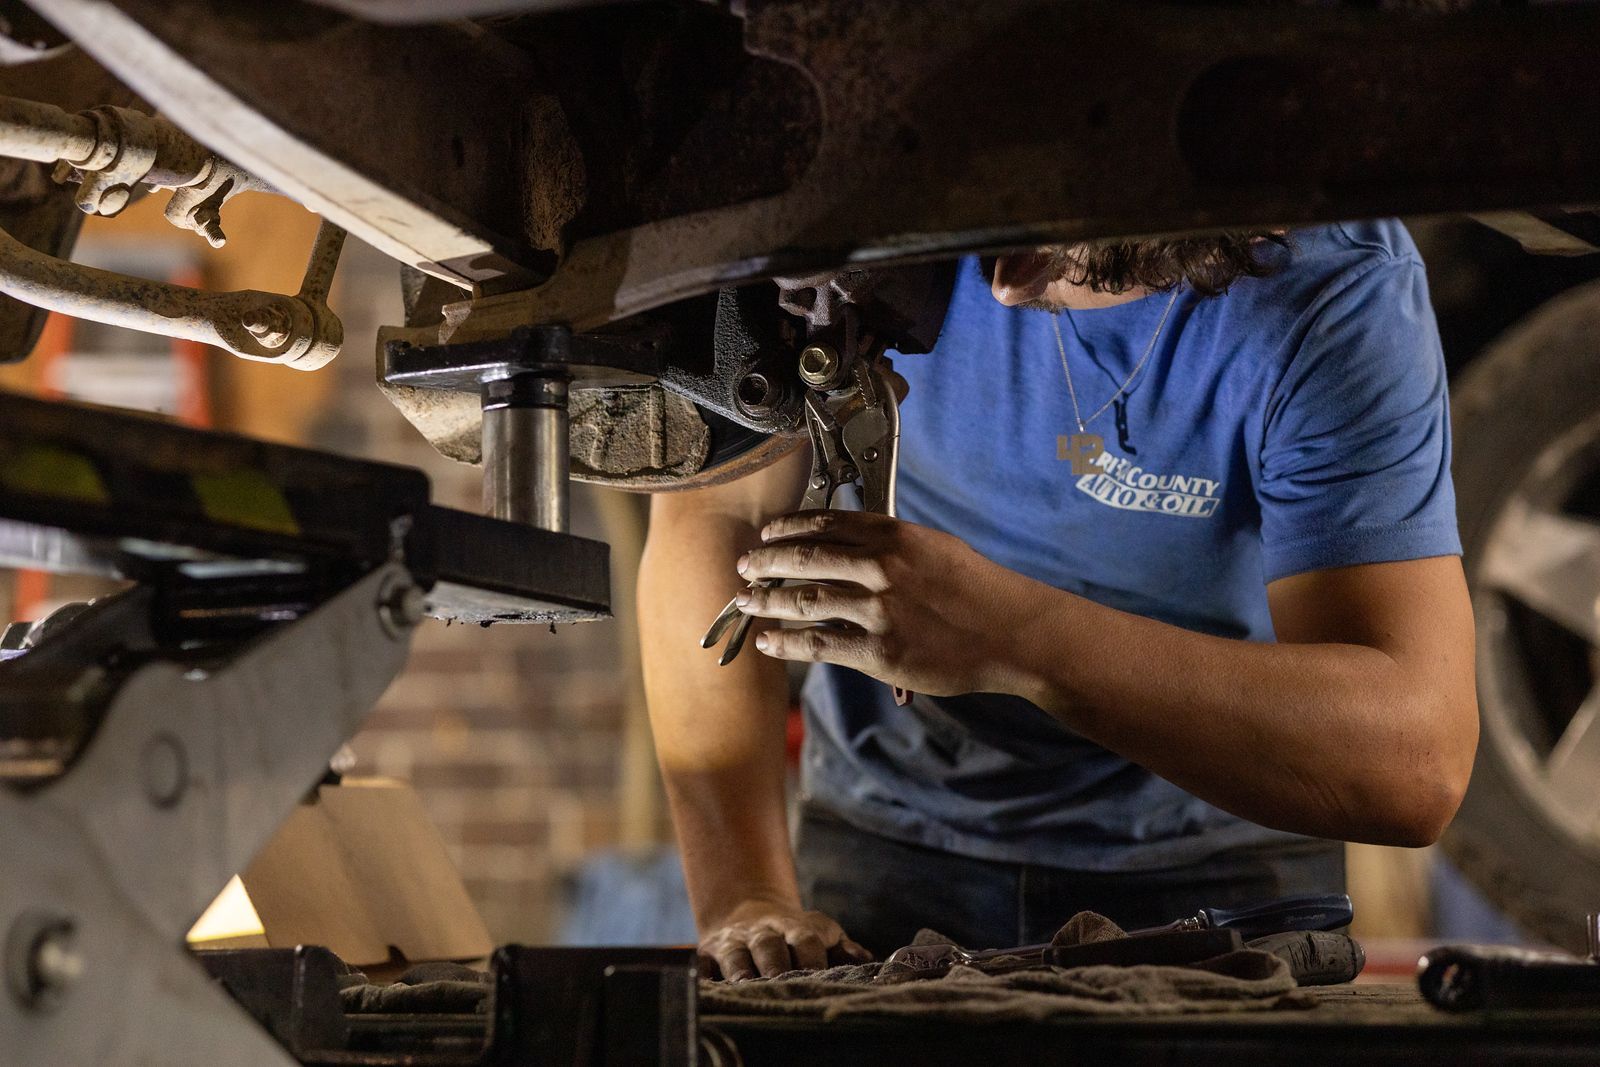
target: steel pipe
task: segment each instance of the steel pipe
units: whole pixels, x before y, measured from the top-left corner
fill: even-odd
[[[569,524],[570,468],[569,452],[568,383],[563,377],[526,374],[487,384],[483,394],[483,497],[485,512],[494,518],[522,523],[557,532],[567,532]]]
[[[279,363],[303,370],[319,368],[339,352],[343,328],[322,303],[344,231],[325,223],[319,234],[308,269],[308,281],[299,298],[251,290],[211,292],[129,276],[60,260],[35,250],[0,229],[0,292],[29,304],[66,315],[220,347],[246,359]],[[282,326],[276,335],[259,325]]]
[[[70,113],[54,105],[0,96],[0,155],[52,164],[61,159],[72,161],[87,160],[94,152],[99,140],[96,122],[86,115]]]

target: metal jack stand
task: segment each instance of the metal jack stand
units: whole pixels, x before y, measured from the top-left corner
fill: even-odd
[[[573,621],[607,613],[606,547],[595,542],[433,507],[421,473],[171,426],[151,419],[0,395],[0,562],[134,579],[135,586],[0,642],[0,964],[0,1061],[33,1065],[281,1065],[294,1061],[207,977],[183,948],[184,932],[232,875],[245,865],[311,786],[405,663],[412,631],[427,613],[453,617],[491,610],[521,617]]]
[[[481,398],[485,512],[495,518],[564,533],[568,525],[569,474],[568,393],[570,383],[593,387],[649,382],[659,373],[658,337],[600,333],[576,336],[563,324],[518,328],[502,341],[423,347],[396,340],[385,346],[382,378],[386,383],[437,391],[476,394]]]
[[[376,569],[303,618],[247,643],[215,668],[157,659],[133,671],[117,687],[88,743],[62,776],[22,794],[0,789],[0,922],[5,925],[7,993],[0,1001],[0,1045],[18,1064],[164,1063],[277,1065],[293,1062],[181,950],[184,932],[230,876],[250,861],[405,664],[412,629],[421,617],[421,590],[406,567],[395,562]],[[52,640],[65,643],[95,619],[81,616]]]

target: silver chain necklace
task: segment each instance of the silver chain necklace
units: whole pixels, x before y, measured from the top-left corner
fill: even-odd
[[[1053,314],[1051,320],[1078,431],[1080,435],[1085,434],[1087,425],[1111,407],[1128,389],[1149,359],[1162,332],[1177,298],[1179,290],[1175,288],[1142,355],[1121,385],[1112,396],[1085,420],[1081,415],[1059,325],[1059,312]]]

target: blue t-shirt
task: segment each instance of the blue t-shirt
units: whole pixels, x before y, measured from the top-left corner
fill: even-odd
[[[1256,641],[1274,640],[1265,587],[1275,579],[1319,569],[1460,553],[1452,487],[1445,368],[1422,263],[1408,234],[1396,220],[1303,229],[1267,253],[1276,272],[1237,282],[1225,296],[1205,299],[1180,289],[1154,350],[1125,397],[1125,433],[1110,408],[1087,427],[1106,441],[1097,469],[1077,477],[1058,455],[1058,437],[1074,433],[1072,410],[1049,313],[1006,308],[993,299],[974,259],[962,264],[940,340],[932,353],[895,359],[911,388],[902,408],[898,504],[902,518],[955,534],[993,562],[1102,604],[1212,635]],[[806,680],[802,789],[806,799],[869,831],[970,856],[1091,871],[1136,871],[1185,866],[1229,849],[1294,848],[1310,842],[1236,818],[1079,736],[1024,699],[992,694],[918,698],[898,709],[887,686],[848,669],[818,664]],[[1110,399],[1143,354],[1170,299],[1163,292],[1113,307],[1060,314],[1061,333],[1084,417]]]

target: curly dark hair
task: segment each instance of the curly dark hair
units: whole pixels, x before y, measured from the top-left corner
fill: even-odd
[[[1261,231],[1188,238],[1097,242],[1061,247],[1055,251],[1054,276],[1097,292],[1120,294],[1136,287],[1161,292],[1186,284],[1202,297],[1219,296],[1242,277],[1265,277],[1275,268],[1262,257],[1268,243],[1287,248],[1288,242],[1282,232]]]

